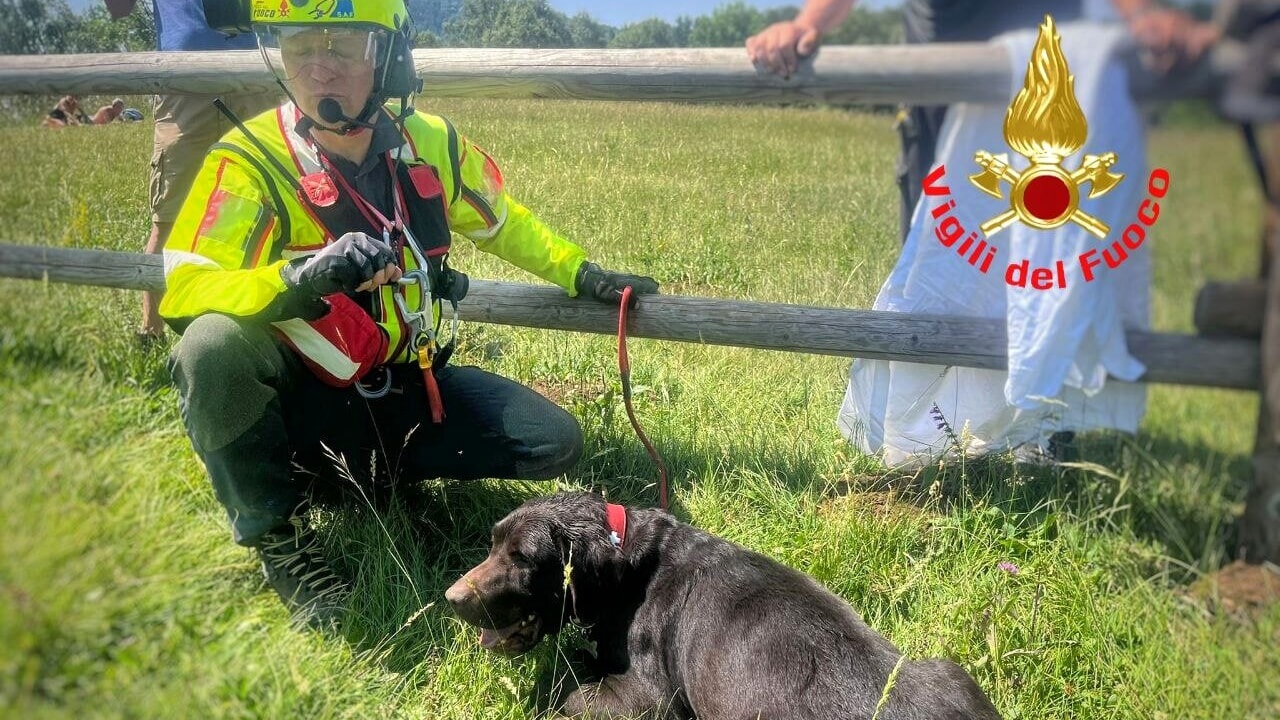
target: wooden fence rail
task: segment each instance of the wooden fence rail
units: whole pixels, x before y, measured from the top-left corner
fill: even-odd
[[[1002,320],[897,313],[665,295],[644,297],[631,319],[630,333],[637,337],[788,351],[991,369],[1006,368],[1006,335]],[[1129,331],[1129,350],[1149,368],[1142,381],[1251,390],[1258,387],[1260,350],[1257,340]],[[464,320],[518,326],[608,334],[616,332],[616,311],[593,301],[568,298],[559,288],[475,280],[460,310]],[[159,256],[117,252],[0,244],[0,276],[130,289],[163,289],[163,269]]]
[[[1008,103],[1015,80],[1004,48],[980,42],[918,46],[826,46],[790,80],[755,70],[742,48],[612,50],[428,49],[413,52],[428,97],[572,98],[602,100],[699,101],[755,103],[819,102],[839,105],[912,103],[939,104],[967,101]],[[277,90],[257,51],[223,51],[70,55],[0,56],[0,94],[82,94],[225,93],[248,90]],[[1239,45],[1223,44],[1195,69],[1170,78],[1157,78],[1139,70],[1131,75],[1131,86],[1138,97],[1210,94],[1241,64],[1243,55]]]

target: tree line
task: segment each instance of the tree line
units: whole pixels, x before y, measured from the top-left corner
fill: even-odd
[[[0,54],[100,53],[154,50],[156,46],[156,30],[150,2],[140,2],[129,18],[112,22],[104,4],[98,4],[81,14],[73,12],[64,0],[0,0]]]
[[[685,47],[741,47],[746,38],[774,22],[795,17],[794,5],[761,10],[741,2],[729,2],[705,16],[680,16],[673,22],[655,18],[615,27],[599,22],[585,12],[569,16],[551,7],[546,0],[406,0],[417,31],[416,44],[420,47],[634,48]],[[155,25],[150,2],[139,2],[130,17],[113,23],[102,3],[78,14],[63,0],[0,0],[0,54],[42,54],[150,51],[156,48]],[[901,41],[901,15],[897,9],[873,10],[855,8],[846,22],[825,41],[832,44],[887,44]]]
[[[615,27],[600,22],[584,11],[570,17],[550,6],[547,0],[405,0],[417,31],[416,44],[421,47],[633,48],[686,47],[740,47],[748,37],[772,23],[795,17],[798,8],[787,5],[762,10],[739,1],[728,2],[705,16],[678,16],[674,22],[654,18]],[[0,0],[0,54],[37,54],[145,51],[155,49],[155,26],[150,2],[138,2],[135,11],[123,21],[111,21],[104,5],[99,3],[80,14],[72,11],[65,0]],[[829,44],[894,44],[902,41],[902,16],[898,8],[875,10],[856,6],[846,21],[823,41]],[[1183,5],[1200,18],[1212,12],[1212,2],[1196,0]]]
[[[551,7],[546,0],[410,0],[410,14],[434,21],[420,23],[419,46],[570,48],[737,47],[749,37],[774,22],[794,18],[799,10],[794,6],[783,6],[761,10],[742,2],[728,2],[705,16],[680,16],[673,22],[653,18],[616,27],[599,22],[585,12],[569,16]],[[902,37],[901,12],[897,9],[871,10],[856,7],[846,22],[825,41],[834,44],[887,44],[900,42]]]

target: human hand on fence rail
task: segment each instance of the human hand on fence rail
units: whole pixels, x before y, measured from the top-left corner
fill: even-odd
[[[854,0],[806,0],[796,17],[792,20],[773,24],[747,40],[746,45],[749,57],[758,69],[764,69],[787,78],[794,74],[802,61],[816,52],[823,36],[839,27],[854,5]]]
[[[1141,49],[1142,62],[1150,69],[1161,74],[1167,73],[1177,67],[1184,67],[1195,62],[1220,39],[1220,31],[1214,24],[1198,21],[1184,11],[1166,8],[1144,8],[1126,16],[1128,28]]]
[[[658,293],[659,283],[650,277],[608,271],[591,262],[584,262],[577,273],[575,284],[579,293],[604,303],[617,304],[621,302],[623,288],[629,286],[633,289],[631,307],[635,307],[637,295]]]
[[[349,232],[317,253],[288,263],[281,269],[281,275],[288,287],[319,297],[336,293],[367,290],[398,280],[403,273],[395,263],[395,255],[389,244],[362,232]]]
[[[800,60],[813,54],[819,45],[821,34],[816,27],[795,21],[784,21],[769,26],[746,41],[747,54],[755,66],[785,77],[793,75],[797,70]]]

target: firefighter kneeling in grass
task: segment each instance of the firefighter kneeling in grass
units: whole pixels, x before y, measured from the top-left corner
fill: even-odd
[[[582,451],[582,432],[574,417],[528,388],[480,369],[447,365],[457,301],[466,293],[467,279],[448,265],[451,231],[473,240],[477,246],[575,294],[615,304],[628,284],[639,294],[658,291],[654,279],[605,271],[504,192],[498,166],[443,118],[414,110],[410,96],[419,88],[410,53],[411,32],[404,0],[338,3],[319,15],[294,7],[286,16],[277,0],[244,0],[243,17],[214,25],[254,30],[266,60],[290,101],[239,126],[212,148],[175,224],[164,254],[167,289],[160,311],[182,337],[169,360],[188,434],[228,514],[236,543],[258,549],[268,581],[293,612],[316,625],[340,620],[349,586],[326,563],[305,520],[317,478],[340,483],[330,451],[347,459],[352,469],[370,467],[369,456],[409,477],[551,479],[574,466]]]

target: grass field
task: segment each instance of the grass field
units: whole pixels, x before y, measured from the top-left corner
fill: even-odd
[[[394,500],[384,526],[360,506],[334,512],[324,528],[328,551],[355,580],[353,610],[342,636],[298,631],[264,583],[250,552],[235,546],[179,421],[163,365],[166,349],[141,352],[133,342],[139,297],[131,292],[0,280],[0,715],[17,718],[531,718],[534,678],[565,667],[555,642],[515,662],[489,656],[443,605],[442,590],[487,551],[488,526],[525,498],[564,487],[603,488],[615,502],[654,504],[654,472],[622,412],[611,338],[470,324],[458,357],[537,386],[577,415],[587,435],[587,455],[573,474],[555,483],[425,483],[418,501]],[[900,479],[846,448],[834,427],[848,360],[635,340],[632,359],[639,414],[671,466],[676,515],[814,575],[911,656],[947,656],[969,669],[1007,718],[1274,718],[1280,716],[1280,607],[1249,620],[1211,613],[1187,588],[1228,560],[1235,541],[1230,521],[1243,499],[1257,400],[1252,394],[1153,386],[1144,429],[1136,439],[1093,438],[1085,448],[1092,467],[1048,472],[991,460]],[[896,257],[895,141],[888,116],[807,109],[752,109],[554,102],[450,101],[430,105],[491,151],[504,167],[509,189],[606,266],[651,273],[672,293],[867,308]],[[146,236],[150,124],[49,131],[14,125],[0,128],[0,241],[137,251]],[[1150,156],[1176,179],[1154,243],[1153,322],[1158,329],[1189,331],[1194,290],[1203,280],[1255,273],[1258,200],[1237,137],[1224,128],[1156,131]],[[517,270],[460,243],[454,264],[474,277],[528,280]]]

